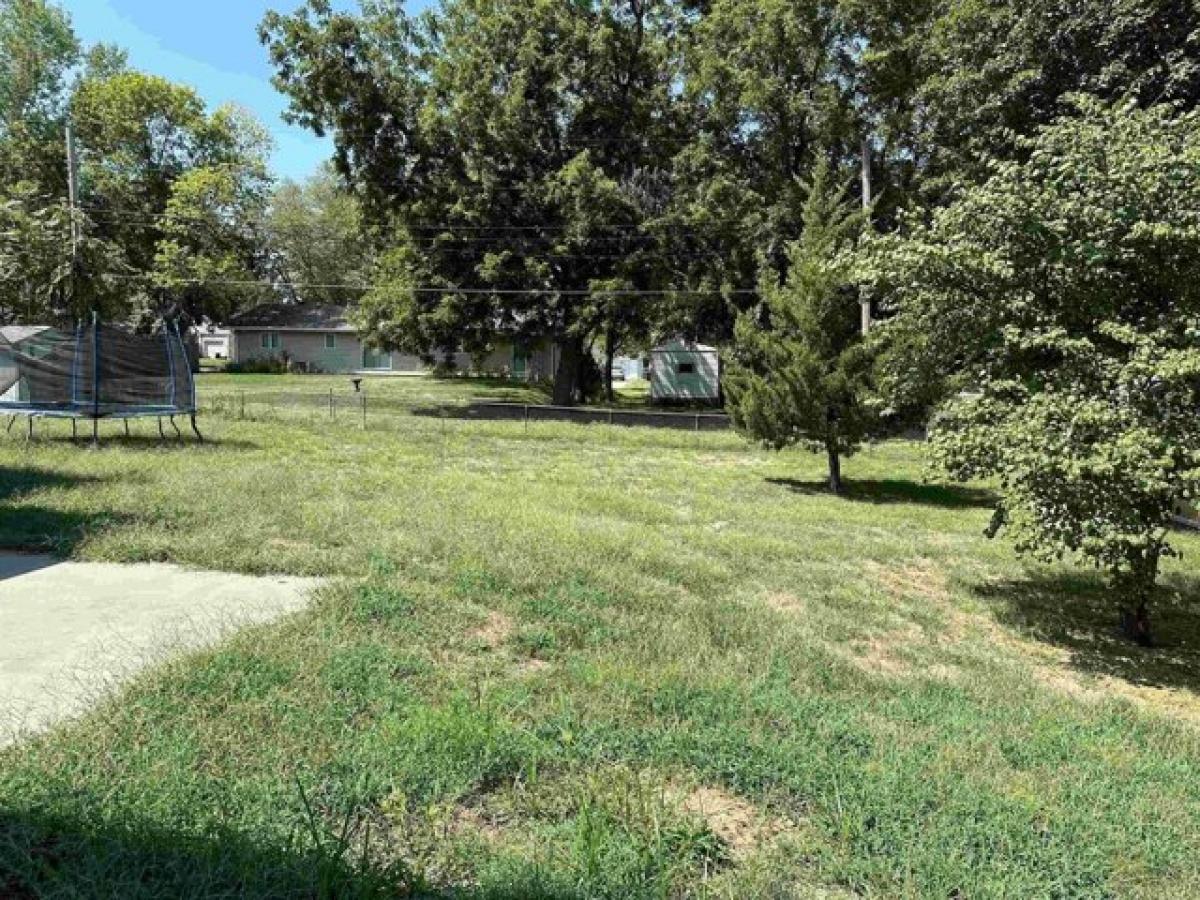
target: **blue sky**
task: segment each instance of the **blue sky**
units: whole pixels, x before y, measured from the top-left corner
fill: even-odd
[[[271,71],[265,49],[258,42],[256,28],[264,13],[271,8],[289,11],[300,5],[301,0],[59,0],[72,19],[77,34],[85,45],[104,41],[126,49],[131,66],[194,87],[212,107],[231,100],[242,105],[255,114],[272,133],[276,145],[272,163],[277,176],[299,179],[309,174],[331,154],[332,142],[281,121],[286,101],[270,84]],[[349,8],[356,5],[350,0],[339,0],[337,5]],[[426,5],[422,0],[407,4],[410,10]]]

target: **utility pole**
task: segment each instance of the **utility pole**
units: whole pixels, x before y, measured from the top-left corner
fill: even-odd
[[[74,298],[79,265],[79,217],[78,213],[79,195],[78,163],[76,151],[74,130],[68,120],[65,129],[65,134],[71,245],[71,262],[70,289],[72,302]],[[92,433],[92,448],[98,447],[98,427],[100,396],[99,335],[99,324],[97,312],[93,309],[92,314]]]
[[[861,163],[862,203],[868,226],[872,202],[871,164],[870,141],[869,135],[863,139],[861,147]],[[868,334],[872,326],[872,311],[869,297],[864,296],[860,302],[861,312],[861,329],[864,337]]]
[[[77,215],[79,198],[78,165],[75,143],[75,137],[72,125],[68,121],[65,131],[69,205],[71,224],[72,263],[77,260],[78,252],[78,219]]]
[[[78,276],[80,232],[79,227],[79,175],[74,130],[69,120],[65,128],[65,143],[67,170],[71,251],[70,274],[66,284],[66,295],[68,299],[68,308],[74,307]]]

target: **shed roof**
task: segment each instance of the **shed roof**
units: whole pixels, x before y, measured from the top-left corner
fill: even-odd
[[[718,353],[717,348],[693,341],[678,338],[667,341],[655,346],[651,351],[652,353],[675,352]]]
[[[49,326],[12,325],[8,326],[0,327],[0,339],[10,344],[15,344],[20,342],[47,330],[49,330]]]
[[[347,307],[338,305],[301,303],[293,304],[274,303],[261,305],[232,316],[228,322],[228,330],[249,329],[273,329],[327,331],[355,331],[346,318]]]

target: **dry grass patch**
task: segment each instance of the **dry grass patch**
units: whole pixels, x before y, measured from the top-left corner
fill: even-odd
[[[476,836],[490,845],[502,844],[503,832],[502,824],[487,815],[485,810],[472,806],[458,806],[452,810],[446,825],[447,833],[452,836]]]
[[[867,638],[853,641],[849,645],[845,654],[854,665],[869,672],[895,677],[906,676],[912,674],[912,664],[901,655],[904,648],[920,642],[923,638],[923,631],[915,625],[873,635]]]
[[[1183,721],[1200,723],[1200,697],[1188,689],[1139,684],[1107,674],[1088,675],[1074,667],[1071,651],[1026,637],[1006,627],[987,612],[971,612],[955,601],[947,573],[932,560],[920,558],[898,567],[869,563],[867,568],[874,581],[897,600],[920,600],[933,604],[944,621],[944,628],[932,637],[915,623],[851,644],[855,652],[854,661],[866,669],[895,677],[912,673],[912,666],[897,656],[897,651],[924,643],[942,647],[962,645],[974,636],[991,650],[1002,648],[1028,670],[1034,680],[1048,689],[1083,702],[1100,703],[1119,698],[1151,711]],[[959,673],[955,667],[940,663],[919,673],[927,677],[953,680]]]
[[[804,599],[790,592],[776,592],[769,595],[765,598],[766,604],[775,611],[789,615],[797,615],[808,610],[808,605]]]
[[[796,835],[799,829],[795,823],[785,818],[770,815],[748,801],[720,787],[705,785],[686,788],[672,784],[667,791],[667,800],[685,814],[701,819],[709,829],[727,848],[733,863],[741,863],[761,850],[783,838]]]
[[[514,624],[511,618],[497,611],[491,611],[482,625],[468,632],[468,637],[472,640],[482,644],[493,650],[499,649],[512,635],[515,629]]]
[[[542,673],[552,668],[552,664],[545,660],[533,657],[524,659],[517,663],[515,668],[518,676],[532,677]]]
[[[937,564],[928,559],[920,558],[901,566],[885,566],[872,562],[867,563],[867,570],[880,585],[889,593],[900,598],[923,599],[942,605],[949,603],[951,596],[947,575]]]

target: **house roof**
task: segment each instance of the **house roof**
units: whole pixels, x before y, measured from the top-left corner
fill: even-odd
[[[290,304],[274,303],[261,305],[232,316],[227,323],[228,330],[251,329],[307,330],[314,331],[355,331],[346,318],[346,306],[306,303]]]

